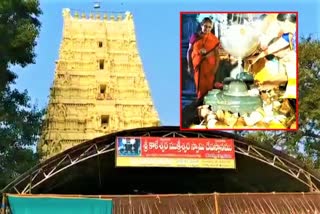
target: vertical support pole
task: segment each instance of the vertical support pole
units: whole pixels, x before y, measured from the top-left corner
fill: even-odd
[[[218,200],[218,193],[214,193],[214,197],[215,209],[215,214],[220,214]]]
[[[307,179],[308,177],[309,191],[309,192],[313,192],[314,191],[312,182],[310,174],[308,174]]]
[[[29,194],[31,194],[32,188],[32,174],[30,174],[29,187]]]
[[[7,197],[5,193],[3,193],[2,197],[1,210],[1,214],[5,214],[6,212],[6,197]]]

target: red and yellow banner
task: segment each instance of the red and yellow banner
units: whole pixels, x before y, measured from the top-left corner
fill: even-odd
[[[233,139],[190,138],[176,138],[154,137],[118,137],[116,140],[116,166],[121,167],[183,167],[206,168],[235,168],[235,148]]]

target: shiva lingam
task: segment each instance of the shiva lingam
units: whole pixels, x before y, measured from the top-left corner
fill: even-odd
[[[230,83],[227,85],[225,84],[222,91],[218,89],[214,89],[210,91],[204,98],[204,105],[210,105],[213,111],[224,110],[232,112],[241,114],[250,113],[258,108],[262,106],[262,101],[258,93],[251,94],[246,84],[244,81],[252,78],[248,73],[243,71],[242,64],[242,59],[252,54],[257,48],[259,44],[259,36],[256,32],[251,26],[247,25],[241,25],[237,24],[229,27],[221,38],[221,43],[224,50],[230,54],[238,59],[238,65],[231,73]]]
[[[239,80],[234,80],[228,85],[224,85],[223,90],[215,89],[211,90],[204,98],[205,105],[210,105],[213,112],[220,110],[226,110],[235,113],[245,114],[246,113],[250,113],[258,108],[262,106],[262,101],[258,93],[253,94],[248,90],[247,86],[243,81]]]

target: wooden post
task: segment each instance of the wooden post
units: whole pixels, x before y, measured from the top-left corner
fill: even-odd
[[[6,212],[6,195],[4,192],[3,194],[1,206],[1,214],[5,214]]]
[[[311,178],[310,173],[308,176],[309,192],[314,192],[313,184]]]
[[[218,193],[214,193],[214,197],[215,207],[215,214],[219,214],[220,213],[219,210],[218,197]]]

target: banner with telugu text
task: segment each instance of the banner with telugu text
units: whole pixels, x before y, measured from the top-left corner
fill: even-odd
[[[233,169],[236,167],[235,160],[235,148],[233,139],[194,138],[181,138],[147,137],[117,137],[116,142],[116,167],[181,167],[204,168],[220,168]]]

